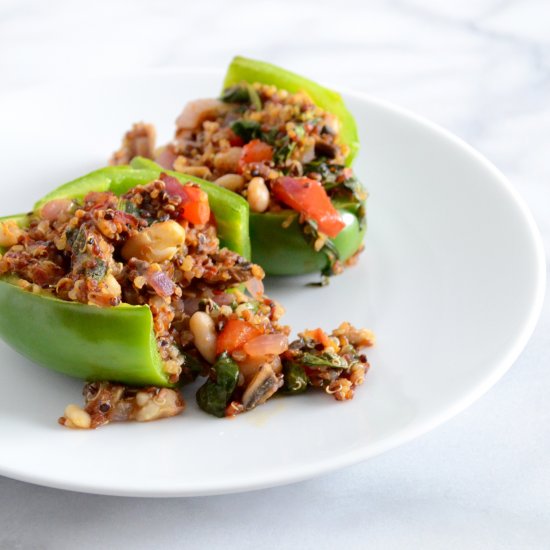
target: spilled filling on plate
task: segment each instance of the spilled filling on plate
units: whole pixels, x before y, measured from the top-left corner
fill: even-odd
[[[374,344],[372,332],[343,323],[329,335],[319,329],[305,331],[289,343],[290,328],[279,323],[283,308],[264,294],[262,281],[264,274],[261,268],[226,248],[221,248],[206,193],[194,184],[183,185],[168,174],[161,174],[158,180],[133,188],[120,197],[108,192],[90,192],[82,201],[55,198],[31,215],[28,227],[22,228],[13,221],[0,222],[0,247],[5,248],[0,260],[0,275],[27,291],[102,308],[112,308],[122,303],[148,306],[152,314],[155,341],[170,387],[132,387],[107,380],[89,381],[84,388],[85,406],[69,405],[59,423],[72,428],[94,428],[115,421],[148,421],[176,415],[183,411],[185,403],[178,388],[200,377],[205,380],[195,396],[201,409],[217,417],[232,416],[252,409],[276,395],[300,393],[309,388],[320,388],[340,400],[352,399],[356,386],[362,384],[369,365],[362,349]]]

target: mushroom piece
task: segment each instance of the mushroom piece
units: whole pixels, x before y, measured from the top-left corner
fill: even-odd
[[[327,142],[321,139],[317,139],[315,143],[315,153],[317,156],[321,156],[325,157],[329,159],[335,159],[337,152],[337,147],[333,144]]]
[[[282,386],[283,382],[282,375],[277,376],[270,364],[266,363],[260,367],[248,385],[242,397],[242,403],[245,410],[250,410],[259,405],[265,402]]]

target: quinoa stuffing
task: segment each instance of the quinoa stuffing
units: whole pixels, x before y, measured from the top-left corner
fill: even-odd
[[[353,265],[356,256],[346,263],[340,261],[338,251],[330,239],[336,237],[345,226],[340,213],[333,205],[344,203],[355,208],[362,228],[365,222],[364,203],[367,193],[345,161],[350,148],[340,139],[339,118],[315,105],[306,92],[290,93],[271,85],[244,82],[225,89],[219,99],[200,99],[188,103],[176,121],[176,130],[173,140],[167,145],[154,149],[154,126],[138,122],[124,137],[122,146],[111,158],[111,164],[125,164],[138,155],[154,159],[163,167],[210,181],[241,195],[247,200],[253,213],[280,212],[290,209],[296,212],[301,228],[312,248],[327,255],[329,262],[323,273],[328,276],[340,273],[345,265]]]
[[[194,184],[181,185],[175,178],[163,173],[158,179],[118,196],[110,192],[90,192],[80,201],[65,198],[51,200],[30,216],[28,226],[23,228],[10,221],[0,223],[0,244],[5,250],[0,259],[0,276],[27,291],[100,308],[111,308],[124,304],[148,306],[152,314],[154,336],[164,372],[171,387],[134,387],[107,380],[88,381],[84,388],[84,407],[70,404],[58,422],[69,428],[92,428],[118,421],[148,421],[179,415],[186,408],[179,387],[202,377],[204,381],[197,394],[198,405],[206,412],[219,417],[232,416],[252,409],[279,393],[299,393],[310,387],[320,388],[337,399],[351,399],[355,388],[362,383],[369,364],[361,349],[373,345],[372,334],[344,323],[329,336],[319,329],[302,333],[296,341],[288,343],[290,328],[279,323],[284,309],[263,293],[263,269],[228,249],[220,247],[216,227],[206,193]]]

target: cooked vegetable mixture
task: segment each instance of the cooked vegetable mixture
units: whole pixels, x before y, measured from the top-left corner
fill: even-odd
[[[365,220],[364,203],[367,194],[346,162],[351,148],[341,137],[341,123],[336,115],[316,105],[305,88],[293,93],[271,84],[243,81],[225,88],[219,99],[201,99],[188,103],[177,119],[174,140],[164,147],[155,148],[155,129],[151,124],[138,123],[125,135],[122,146],[112,157],[111,164],[127,164],[137,155],[154,159],[165,168],[206,179],[245,197],[253,214],[288,213],[281,225],[288,227],[294,219],[298,220],[302,232],[313,249],[326,255],[329,261],[323,269],[325,275],[339,273],[344,266],[344,260],[352,264],[360,248]],[[354,213],[358,227],[351,233],[355,240],[352,250],[343,255],[340,247],[332,241],[347,227],[339,205]],[[269,258],[265,263],[271,273]],[[284,71],[270,66],[272,70]]]
[[[206,192],[194,183],[183,185],[174,177],[162,172],[158,179],[136,186],[119,196],[109,191],[91,191],[81,199],[57,198],[47,202],[31,215],[27,226],[20,227],[16,220],[0,221],[0,277],[30,293],[85,304],[91,308],[115,308],[121,304],[147,305],[152,314],[154,336],[169,387],[135,387],[107,380],[91,380],[84,388],[85,406],[69,405],[59,422],[69,428],[94,428],[115,421],[148,421],[176,415],[183,411],[185,405],[177,387],[203,376],[206,380],[197,393],[197,404],[206,412],[219,417],[232,416],[253,409],[278,393],[301,393],[309,386],[321,388],[339,400],[352,398],[355,387],[362,383],[369,365],[361,349],[373,345],[373,334],[366,330],[357,330],[345,322],[329,336],[319,329],[302,333],[296,341],[288,343],[289,327],[279,324],[284,309],[263,293],[263,270],[231,250],[220,247],[214,218]]]

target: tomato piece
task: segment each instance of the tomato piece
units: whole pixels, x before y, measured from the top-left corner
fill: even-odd
[[[192,186],[183,186],[184,193],[186,194],[186,198],[183,203],[183,217],[193,224],[202,225],[208,222],[210,218],[210,208],[207,195],[203,190],[198,187]]]
[[[284,177],[280,177],[272,183],[272,191],[275,197],[288,206],[304,215],[308,219],[314,220],[317,224],[319,231],[332,238],[336,236],[345,226],[340,214],[333,205],[325,190],[319,181],[304,177],[300,178]]]
[[[273,156],[273,148],[269,145],[257,139],[255,139],[244,145],[239,162],[239,167],[242,171],[246,165],[256,163],[268,162],[272,160]]]
[[[165,189],[168,194],[174,196],[179,196],[181,199],[179,219],[184,219],[194,224],[199,225],[207,223],[210,218],[210,208],[208,200],[208,195],[203,190],[196,186],[192,185],[183,185],[175,178],[164,173],[161,173],[160,178],[165,184]]]
[[[313,330],[307,330],[304,332],[304,336],[312,339],[322,344],[326,348],[334,348],[338,347],[335,344],[321,328],[318,328]]]
[[[217,355],[225,351],[230,353],[240,348],[250,340],[262,334],[262,332],[251,324],[243,320],[237,319],[229,319],[225,325],[222,331],[218,336],[216,346],[216,353]]]
[[[193,202],[185,205],[184,208],[183,217],[192,223],[198,225],[203,225],[209,221],[210,217],[210,209],[208,203],[200,202]]]
[[[240,147],[244,145],[244,140],[239,136],[229,129],[228,134],[228,140],[231,146],[234,147]]]

